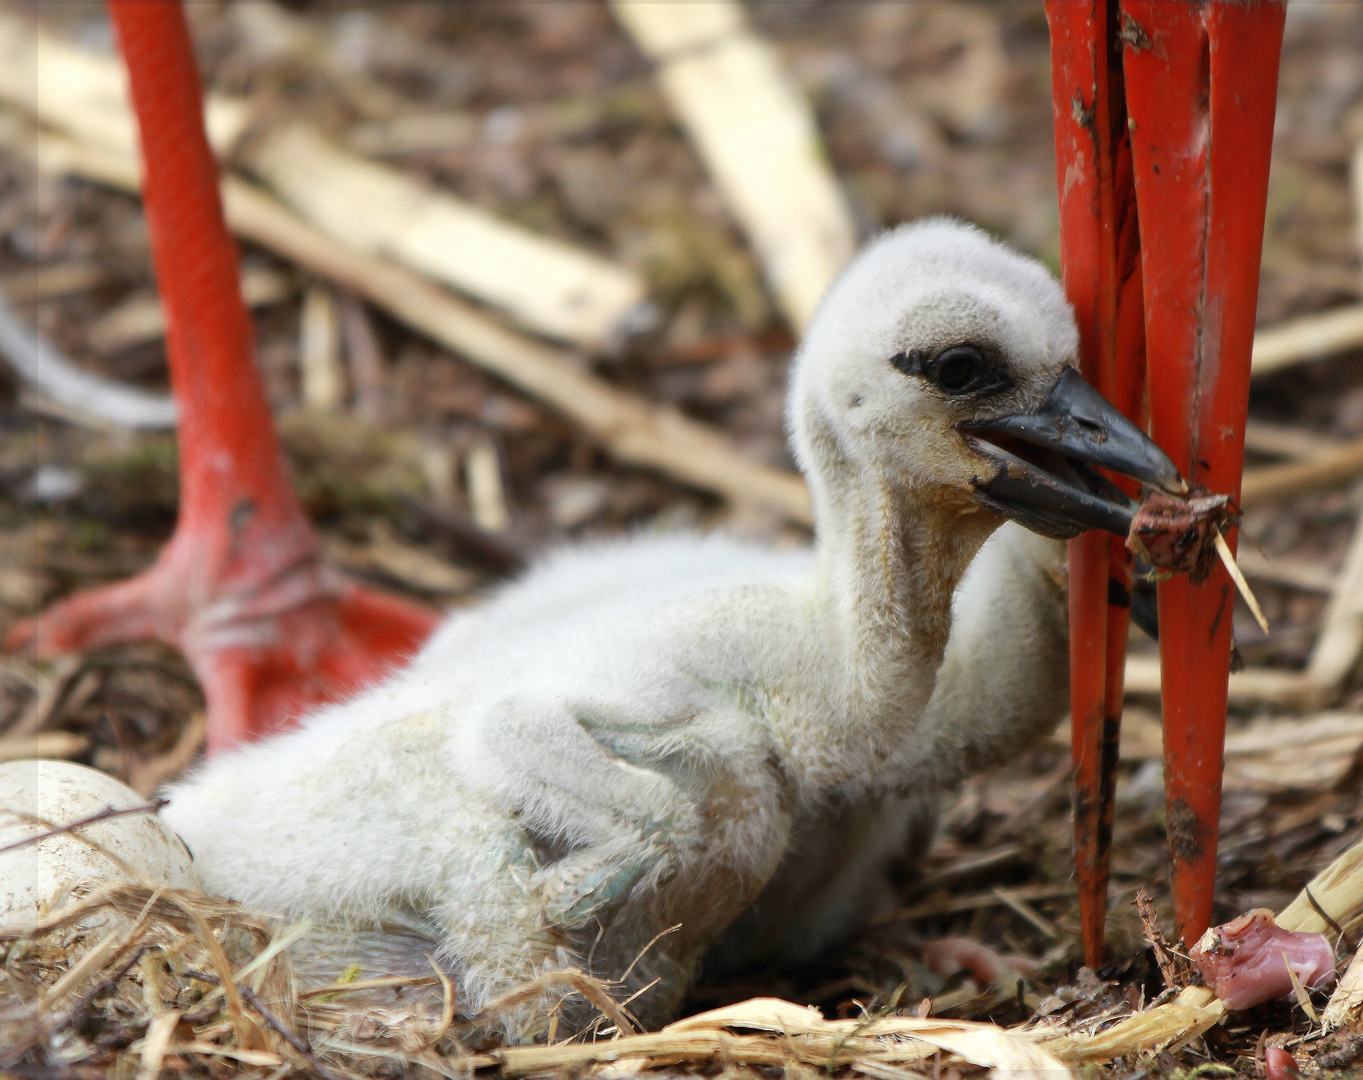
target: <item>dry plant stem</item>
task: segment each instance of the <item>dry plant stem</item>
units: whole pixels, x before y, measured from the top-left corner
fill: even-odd
[[[782,68],[773,48],[748,29],[743,9],[735,0],[708,0],[681,4],[612,0],[614,13],[645,54],[657,63],[660,86],[751,241],[786,316],[797,330],[805,327],[828,286],[852,256],[856,237],[852,217],[828,163],[809,104]]]
[[[365,249],[394,255],[490,303],[504,305],[528,326],[591,347],[600,347],[627,323],[643,299],[644,285],[634,272],[562,242],[535,234],[451,197],[425,190],[404,175],[325,144],[316,133],[299,127],[265,137],[257,148],[259,165],[306,213],[327,217],[338,229],[353,231]],[[0,19],[0,96],[94,147],[132,157],[137,146],[122,68],[117,61],[35,29],[19,16]],[[238,140],[250,119],[245,103],[215,92],[206,96],[206,123],[210,141],[220,156]]]
[[[1347,1026],[1356,1028],[1363,1006],[1363,951],[1354,955],[1321,1014],[1321,1022],[1328,1031]],[[1359,1037],[1361,1047],[1363,1047],[1363,1037]]]
[[[1306,675],[1294,672],[1262,668],[1249,668],[1229,676],[1229,699],[1234,702],[1261,702],[1270,703],[1286,708],[1300,708],[1313,707],[1321,701],[1322,694]],[[1125,691],[1131,695],[1151,695],[1160,693],[1161,682],[1159,662],[1155,656],[1134,655],[1127,658],[1125,673]]]
[[[31,759],[72,759],[86,752],[91,747],[91,739],[87,736],[71,732],[55,731],[26,736],[0,736],[0,762]]]
[[[1143,887],[1136,891],[1134,903],[1137,907],[1146,939],[1153,951],[1166,988],[1181,989],[1188,984],[1188,963],[1175,956],[1170,950],[1160,926],[1150,895]]]
[[[116,59],[70,43],[34,27],[33,22],[19,14],[7,13],[0,16],[0,97],[102,149],[133,160],[138,143],[127,95],[125,70]],[[240,137],[250,119],[245,103],[216,93],[206,98],[205,119],[209,141],[220,155]]]
[[[1214,537],[1217,553],[1258,624],[1265,633],[1269,633],[1269,625],[1256,598],[1237,564],[1235,556],[1221,532],[1216,530]]]
[[[1322,621],[1322,626],[1307,667],[1307,678],[1325,694],[1335,695],[1357,662],[1363,647],[1363,523],[1356,527],[1344,563]]]
[[[249,151],[250,167],[307,220],[365,254],[384,257],[502,309],[527,329],[592,350],[608,346],[636,320],[646,295],[643,281],[633,272],[600,257],[501,220],[475,206],[428,187],[394,169],[365,160],[326,141],[306,127],[292,126],[267,135]]]
[[[1288,366],[1351,349],[1363,344],[1363,304],[1353,304],[1332,310],[1295,319],[1257,333],[1254,340],[1252,375],[1256,377],[1278,371]]]
[[[1310,460],[1256,468],[1245,471],[1239,504],[1245,510],[1283,499],[1287,499],[1348,482],[1363,472],[1363,439],[1342,442],[1335,452]]]
[[[339,1080],[339,1076],[321,1063],[305,1040],[286,1026],[262,1003],[257,995],[247,987],[242,986],[237,988],[243,1000],[261,1017],[264,1022],[304,1059],[311,1068],[326,1080]],[[228,987],[229,981],[204,972],[187,971],[186,975],[223,988],[230,1000],[231,992]]]
[[[541,996],[547,989],[558,986],[566,986],[584,997],[614,1024],[618,1032],[629,1034],[640,1032],[642,1026],[617,1002],[612,998],[600,981],[576,970],[564,970],[545,973],[534,980],[508,992],[490,1004],[473,1022],[495,1017]]]
[[[380,425],[384,418],[386,374],[378,338],[372,322],[361,301],[349,293],[343,293],[340,298],[342,332],[351,381],[354,391],[354,411],[358,418],[367,423]]]
[[[152,1018],[143,1041],[141,1065],[136,1075],[136,1080],[155,1080],[159,1075],[167,1049],[181,1015],[178,1011],[171,1010]]]
[[[23,736],[38,732],[54,718],[56,711],[72,682],[83,669],[85,663],[80,657],[68,656],[53,661],[46,674],[42,676],[34,698],[19,717],[5,732],[7,737]]]
[[[1363,913],[1363,843],[1348,849],[1314,877],[1303,890],[1276,918],[1277,925],[1289,930],[1323,933],[1329,929],[1329,924],[1316,908],[1325,909],[1334,921],[1347,930],[1356,925]]]
[[[166,319],[163,305],[157,297],[143,296],[126,302],[91,323],[86,335],[92,347],[102,352],[110,352],[163,337],[166,331]],[[250,307],[264,306],[286,299],[297,292],[297,284],[291,277],[266,268],[243,270],[241,281],[243,301]]]
[[[1342,441],[1336,437],[1299,427],[1262,421],[1250,420],[1246,424],[1245,441],[1246,451],[1283,457],[1294,460],[1313,460],[1329,456],[1340,448]]]
[[[111,807],[73,822],[64,825],[53,827],[42,833],[0,847],[0,855],[61,834],[73,832],[88,825],[113,818],[134,814],[147,813],[156,813],[168,800],[157,798],[144,805],[118,810]]]

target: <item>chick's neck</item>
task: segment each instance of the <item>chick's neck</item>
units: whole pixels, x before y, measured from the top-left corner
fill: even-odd
[[[867,765],[886,760],[912,731],[933,690],[951,629],[952,597],[968,564],[1001,521],[981,508],[969,494],[941,485],[907,482],[878,466],[857,466],[843,458],[830,469],[821,469],[814,488],[817,547],[818,600],[828,616],[833,640],[828,642],[841,667],[838,710],[842,714],[841,735],[853,757],[869,758]]]

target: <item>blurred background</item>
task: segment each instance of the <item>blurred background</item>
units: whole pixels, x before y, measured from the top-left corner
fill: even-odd
[[[255,318],[259,359],[301,494],[333,561],[354,577],[437,606],[471,604],[527,558],[557,542],[633,529],[726,528],[780,545],[809,539],[796,504],[741,495],[746,466],[792,470],[781,427],[785,371],[808,307],[755,236],[810,224],[781,209],[764,226],[688,120],[685,80],[667,76],[687,55],[655,47],[603,3],[190,3],[205,85],[218,97],[229,169],[358,251],[403,265],[532,352],[571,372],[566,391],[536,394],[492,360],[443,343],[354,274],[326,273],[258,235],[241,240],[243,284]],[[1246,508],[1246,570],[1273,629],[1265,636],[1241,610],[1235,626],[1248,672],[1234,698],[1218,915],[1282,903],[1326,860],[1357,840],[1363,723],[1347,640],[1327,695],[1302,691],[1329,611],[1359,611],[1363,569],[1348,573],[1363,496],[1363,332],[1358,139],[1363,138],[1363,6],[1301,1],[1289,7],[1263,265],[1249,463],[1262,483]],[[806,172],[829,178],[848,244],[924,214],[963,216],[1059,270],[1047,28],[1041,4],[787,2],[746,4],[747,24],[720,29],[772,61],[784,102],[817,126]],[[167,391],[163,332],[140,203],[119,179],[120,137],[105,93],[115,54],[100,4],[0,4],[0,288],[15,317],[83,371],[158,395]],[[174,526],[177,498],[173,434],[118,422],[0,364],[0,630],[77,590],[145,569]],[[880,928],[871,950],[786,992],[827,1003],[896,984],[893,933],[971,932],[1002,947],[1063,963],[1076,923],[1068,882],[1068,749],[1065,732],[1003,775],[967,785],[925,878],[905,883],[903,919]],[[168,648],[138,644],[41,665],[0,657],[0,758],[58,755],[98,766],[147,791],[192,760],[202,744],[201,698],[185,663]],[[1156,688],[1137,657],[1126,727],[1114,869],[1118,932],[1137,938],[1122,895],[1165,878]],[[620,450],[579,402],[604,387],[621,409],[674,410],[721,434],[738,478],[729,488]],[[491,254],[457,265],[459,224],[514,237],[515,256],[497,281]],[[551,280],[563,264],[593,283],[591,295],[555,299]],[[818,241],[836,259],[842,234]]]

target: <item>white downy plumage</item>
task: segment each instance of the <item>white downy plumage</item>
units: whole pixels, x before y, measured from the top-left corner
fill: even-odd
[[[452,616],[408,668],[349,702],[320,710],[298,729],[217,757],[170,791],[164,816],[189,845],[206,888],[321,926],[312,960],[331,979],[354,957],[372,974],[425,967],[430,950],[459,978],[461,1010],[470,1012],[542,971],[575,964],[623,984],[628,994],[658,979],[631,1007],[648,1022],[668,1018],[701,959],[719,969],[798,962],[843,937],[888,897],[887,860],[927,846],[941,795],[968,774],[1004,762],[1054,726],[1064,708],[1067,666],[1063,545],[1006,525],[979,505],[971,483],[986,467],[955,429],[960,421],[1000,416],[1043,399],[1077,349],[1076,327],[1060,289],[1042,267],[961,224],[937,219],[896,230],[871,243],[831,289],[795,360],[788,411],[792,440],[814,495],[817,540],[812,552],[775,552],[720,536],[639,537],[560,550],[482,607]],[[954,397],[889,358],[966,342],[984,345],[1000,358],[1011,384],[996,394]],[[524,1037],[524,1010],[505,1023]]]

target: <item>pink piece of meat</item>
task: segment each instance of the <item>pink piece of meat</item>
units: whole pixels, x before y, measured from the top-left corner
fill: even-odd
[[[1322,934],[1289,931],[1276,926],[1271,910],[1255,909],[1226,924],[1209,929],[1189,954],[1206,982],[1231,1011],[1247,1009],[1271,999],[1291,997],[1294,993],[1288,965],[1305,989],[1317,988],[1332,979],[1335,973],[1334,955],[1328,940]]]

